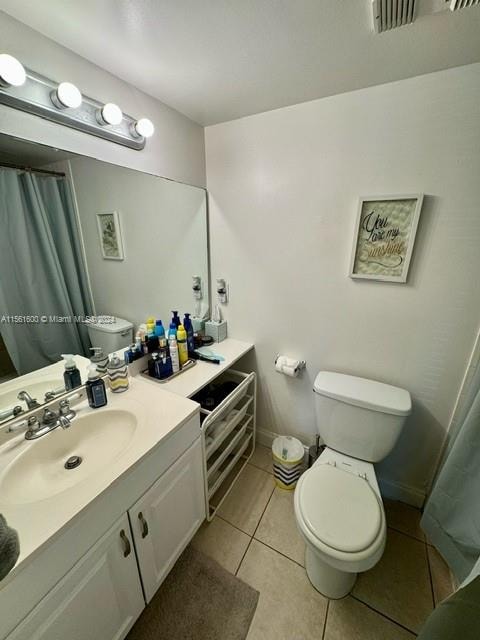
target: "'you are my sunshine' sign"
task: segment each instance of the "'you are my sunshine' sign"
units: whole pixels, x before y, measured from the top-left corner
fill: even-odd
[[[423,195],[413,195],[360,198],[350,269],[350,277],[397,282],[406,282],[416,232],[423,199]]]

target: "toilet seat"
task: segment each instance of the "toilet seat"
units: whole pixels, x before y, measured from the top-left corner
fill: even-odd
[[[318,464],[304,474],[298,493],[298,505],[301,517],[310,534],[324,545],[343,553],[355,553],[363,551],[370,547],[378,537],[382,526],[382,509],[379,503],[379,498],[366,479],[356,474],[345,471],[330,464]]]

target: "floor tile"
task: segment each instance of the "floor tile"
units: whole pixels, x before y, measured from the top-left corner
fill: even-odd
[[[218,518],[214,518],[210,523],[205,522],[199,530],[191,542],[192,546],[198,549],[215,560],[227,570],[234,574],[237,570],[247,548],[251,538],[228,523]]]
[[[258,606],[246,640],[319,640],[322,636],[326,612],[327,600],[312,588],[303,568],[254,539],[251,544],[239,569],[238,576],[260,592]]]
[[[427,559],[426,545],[410,537],[389,529],[387,536],[387,543],[385,552],[381,560],[373,569],[359,575],[353,594],[359,599],[413,631],[417,633],[433,608],[430,580]]]
[[[326,629],[324,640],[413,640],[415,636],[366,606],[350,597],[330,601],[327,618]]]
[[[293,505],[294,491],[287,491],[276,487],[255,534],[255,538],[261,541],[300,564],[304,565],[305,544],[297,528],[295,518]]]
[[[435,603],[436,605],[451,595],[454,591],[451,574],[448,566],[438,551],[433,546],[427,546],[427,550],[432,580]]]
[[[237,527],[249,535],[253,535],[275,486],[273,476],[262,470],[247,464],[217,513],[223,519]]]
[[[420,525],[421,511],[411,506],[399,501],[384,499],[385,512],[388,526],[396,530],[416,538],[421,541],[426,540]]]
[[[273,474],[273,469],[272,454],[271,449],[260,444],[256,443],[256,447],[254,453],[248,463],[272,474]]]

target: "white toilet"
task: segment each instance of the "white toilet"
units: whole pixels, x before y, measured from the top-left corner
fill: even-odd
[[[357,574],[373,567],[382,557],[386,540],[386,524],[382,500],[373,464],[383,459],[394,447],[406,418],[411,412],[411,395],[405,390],[375,381],[337,373],[322,371],[316,377],[314,387],[318,431],[326,446],[316,463],[302,475],[295,490],[294,507],[297,525],[306,543],[306,572],[313,586],[328,598],[337,599],[346,596],[354,586]]]
[[[115,316],[114,321],[110,323],[94,322],[89,322],[87,325],[88,333],[92,346],[102,348],[104,354],[107,355],[116,351],[126,348],[132,344],[133,336],[133,324],[129,321]]]

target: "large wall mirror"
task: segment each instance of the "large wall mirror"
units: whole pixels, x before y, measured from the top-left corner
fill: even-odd
[[[203,189],[7,136],[0,135],[0,371],[0,424],[63,392],[63,373],[62,354],[76,354],[83,380],[93,340],[88,321],[100,322],[106,338],[116,326],[133,324],[133,333],[150,315],[168,325],[172,310],[199,316],[209,315],[208,239],[206,193]],[[192,287],[195,276],[202,292],[195,299]],[[123,339],[125,348],[132,340],[132,332],[127,330]]]

